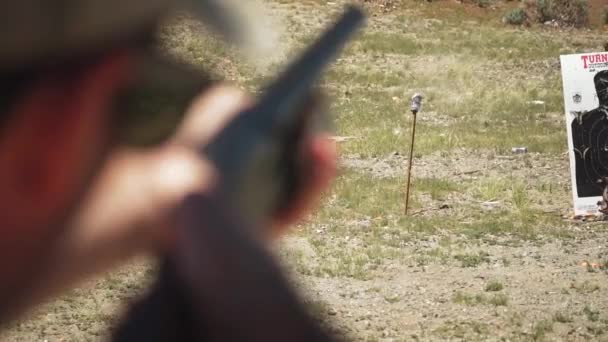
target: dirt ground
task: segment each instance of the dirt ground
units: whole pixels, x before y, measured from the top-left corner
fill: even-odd
[[[572,235],[567,239],[542,237],[535,241],[511,241],[507,235],[488,242],[470,240],[464,237],[448,233],[427,235],[424,240],[411,242],[402,247],[408,258],[389,263],[370,280],[338,279],[297,275],[309,298],[319,298],[328,304],[323,313],[340,331],[345,332],[355,340],[401,341],[406,340],[576,340],[602,339],[608,318],[605,311],[608,306],[605,265],[608,255],[608,232],[603,222],[572,222],[566,230]],[[533,166],[518,168],[524,165],[521,156],[504,156],[490,161],[482,156],[460,156],[456,158],[429,157],[416,161],[415,175],[432,173],[439,177],[459,179],[475,177],[486,177],[509,170],[524,178],[546,177],[547,173],[559,175],[555,181],[561,187],[567,187],[568,162],[557,158],[546,160],[538,156],[532,158]],[[381,160],[343,159],[343,163],[351,167],[360,168],[379,177],[400,176],[405,161],[399,156],[390,156]],[[468,255],[481,255],[484,261],[467,265],[448,255],[444,259],[421,262],[415,258],[440,247],[441,240],[448,238]],[[286,255],[300,249],[310,259],[314,260],[314,250],[304,238],[287,238],[284,248]],[[568,212],[568,205],[544,206],[557,215]],[[484,289],[491,281],[503,284],[504,288],[495,292]],[[496,305],[489,299],[497,294],[508,298],[508,303]],[[458,300],[459,296],[464,297],[464,303]]]
[[[608,340],[608,311],[606,272],[608,230],[603,222],[571,221],[571,201],[568,157],[565,149],[554,153],[534,152],[515,156],[508,150],[484,150],[464,147],[418,154],[414,160],[414,178],[436,178],[463,185],[465,190],[453,192],[438,201],[421,194],[417,216],[466,218],[476,210],[488,216],[503,215],[501,208],[510,206],[507,193],[500,191],[497,198],[480,200],[470,190],[477,182],[505,178],[532,184],[528,188],[529,206],[552,217],[563,230],[558,237],[548,230],[532,239],[520,239],[509,234],[486,235],[481,239],[473,239],[447,228],[401,244],[401,257],[386,261],[366,280],[349,277],[308,275],[300,270],[303,265],[294,265],[294,277],[323,320],[342,333],[357,341],[469,340]],[[388,179],[403,183],[408,150],[405,144],[389,153],[345,153],[340,160],[343,168],[366,174],[377,180]],[[319,239],[339,239],[328,229],[321,228],[286,238],[280,251],[289,266],[294,254],[303,254],[304,263],[316,264],[324,262],[310,235],[320,235]],[[559,63],[552,57],[503,70],[492,63],[482,65],[484,77],[513,79],[537,77],[542,80],[559,69]],[[442,65],[443,55],[414,57],[404,60],[399,54],[375,54],[373,68],[394,72],[400,68],[418,70],[430,64]],[[458,118],[433,110],[420,116],[420,121],[433,127],[451,126]],[[490,21],[488,11],[449,2],[444,10],[464,11],[469,17]],[[396,17],[378,15],[370,26],[375,30],[392,30]],[[563,115],[559,108],[546,110],[542,120],[563,128]],[[369,230],[369,220],[343,220],[342,225],[356,225]],[[430,27],[445,20],[436,10],[434,19],[425,18],[420,20]],[[356,131],[344,141],[371,139]],[[555,188],[549,194],[535,186],[542,183]],[[361,68],[362,57],[358,56],[348,61]],[[404,12],[413,17],[420,13],[407,6]],[[535,69],[546,70],[547,74],[530,72]],[[368,90],[378,84],[365,84]],[[593,9],[599,6],[597,1],[591,4]],[[408,128],[398,125],[394,131]],[[497,6],[513,7],[509,3]]]
[[[567,229],[570,236],[566,239],[541,236],[532,241],[524,241],[503,235],[476,240],[446,231],[432,234],[404,243],[401,248],[404,258],[388,260],[365,281],[348,277],[324,277],[302,274],[292,262],[292,255],[301,254],[306,265],[322,262],[308,238],[299,234],[289,236],[280,242],[277,250],[296,285],[319,319],[330,329],[355,341],[392,341],[479,340],[498,341],[565,340],[570,341],[605,340],[608,327],[608,289],[606,285],[608,253],[608,232],[603,222],[572,222]],[[3,341],[81,341],[96,340],[105,336],[105,329],[119,318],[119,305],[143,290],[154,272],[149,260],[140,260],[76,290],[39,311],[33,320],[20,323],[4,334]],[[439,176],[459,179],[463,177],[478,177],[497,172],[508,166],[525,177],[541,172],[535,166],[523,170],[511,167],[523,156],[506,156],[491,162],[479,162],[488,159],[475,157],[452,159]],[[398,176],[403,160],[400,156],[391,156],[382,161],[344,158],[342,163],[365,170],[379,177]],[[419,160],[414,172],[421,174],[436,172],[443,159],[433,156]],[[564,160],[533,158],[535,165],[549,165],[555,174],[566,174],[567,164]],[[501,283],[499,291],[487,291],[488,283]],[[443,254],[427,259],[419,258],[438,250]],[[331,233],[316,231],[311,234],[325,234],[324,239],[333,240]],[[480,256],[473,260],[458,259],[457,255]],[[568,212],[568,205],[562,205],[557,211]],[[475,173],[467,174],[473,164]],[[566,179],[560,179],[561,186],[565,186]],[[444,246],[447,238],[451,247]]]
[[[433,264],[423,266],[407,265],[392,265],[383,277],[368,281],[360,281],[333,279],[304,279],[304,283],[310,288],[310,293],[326,300],[329,306],[327,314],[332,315],[339,328],[359,340],[374,336],[380,336],[379,340],[471,339],[502,340],[535,339],[544,333],[539,327],[539,322],[552,322],[558,314],[565,313],[564,322],[551,323],[552,331],[547,332],[549,339],[582,340],[595,337],[605,328],[605,323],[593,324],[592,312],[603,314],[607,304],[604,272],[591,271],[580,265],[583,260],[599,260],[606,252],[606,232],[598,233],[591,227],[580,229],[580,234],[586,237],[567,243],[555,241],[517,247],[492,246],[484,244],[470,246],[470,250],[487,253],[489,261],[476,269]],[[484,286],[491,280],[498,280],[508,285],[501,292],[509,297],[509,306],[495,306],[491,304],[464,305],[452,302],[456,292],[473,294],[484,293]],[[409,246],[413,256],[421,246]],[[437,242],[430,238],[429,247]]]

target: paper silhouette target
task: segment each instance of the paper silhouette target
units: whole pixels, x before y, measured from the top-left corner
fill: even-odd
[[[561,56],[562,73],[566,119],[568,134],[568,143],[571,169],[572,187],[575,215],[590,215],[597,214],[600,207],[598,203],[602,201],[602,195],[608,184],[608,53],[585,54]]]

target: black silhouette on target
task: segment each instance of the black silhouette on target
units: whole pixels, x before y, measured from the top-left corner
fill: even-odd
[[[594,77],[594,82],[599,103],[599,107],[587,112],[581,114],[571,123],[575,160],[575,170],[577,190],[578,197],[592,197],[601,196],[603,191],[606,186],[604,179],[608,176],[608,69],[597,73]]]

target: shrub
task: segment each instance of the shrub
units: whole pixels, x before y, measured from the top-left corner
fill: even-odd
[[[524,9],[520,8],[516,8],[506,13],[504,17],[504,21],[509,24],[514,25],[521,25],[525,23],[528,17]]]
[[[532,6],[536,14],[536,21],[543,23],[549,21],[556,21],[561,25],[579,27],[585,27],[588,23],[588,7],[587,0],[534,0]]]
[[[490,6],[492,2],[491,0],[474,0],[474,2],[478,7],[485,8]]]
[[[535,3],[535,7],[537,12],[538,20],[541,23],[555,19],[554,8],[554,0],[536,0]]]

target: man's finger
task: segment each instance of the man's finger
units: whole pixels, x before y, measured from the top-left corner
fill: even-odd
[[[313,207],[320,198],[324,190],[328,187],[336,172],[336,146],[334,141],[330,139],[328,135],[319,135],[312,138],[305,144],[304,151],[310,159],[312,166],[310,174],[304,176],[306,180],[300,191],[295,197],[293,202],[289,204],[288,208],[279,214],[275,219],[273,233],[277,234],[282,232],[286,226],[301,218],[309,210]]]
[[[185,116],[184,120],[178,129],[173,140],[179,144],[184,144],[191,147],[199,147],[206,144],[231,120],[236,116],[251,103],[251,99],[242,91],[237,88],[226,85],[217,85],[207,90],[193,102]]]

